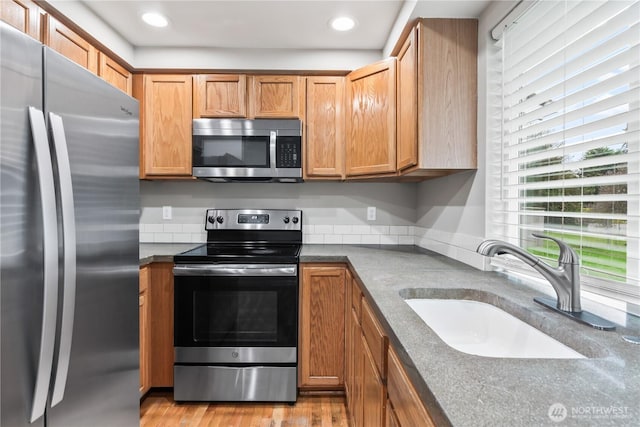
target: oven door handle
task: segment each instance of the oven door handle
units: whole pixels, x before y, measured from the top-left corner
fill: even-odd
[[[173,269],[174,276],[297,276],[297,264],[176,264]]]

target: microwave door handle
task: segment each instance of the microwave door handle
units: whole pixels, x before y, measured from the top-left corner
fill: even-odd
[[[270,166],[273,173],[275,173],[277,165],[276,160],[276,147],[277,133],[274,131],[270,131]],[[274,176],[276,175],[271,175]]]
[[[42,320],[40,343],[32,405],[29,418],[31,424],[44,415],[48,397],[53,360],[58,299],[58,238],[57,219],[53,171],[46,126],[43,112],[30,106],[28,110],[35,154],[40,194],[43,226],[43,297]]]
[[[63,295],[59,346],[55,379],[51,399],[51,407],[55,406],[63,400],[68,374],[74,321],[76,286],[76,233],[74,203],[70,164],[65,131],[62,118],[55,114],[49,112],[49,122],[54,146],[59,178],[60,203],[62,216],[64,253]]]

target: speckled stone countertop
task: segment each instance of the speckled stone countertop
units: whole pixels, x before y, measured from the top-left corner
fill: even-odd
[[[143,243],[139,245],[139,252],[140,264],[141,266],[153,262],[173,262],[173,256],[180,253],[188,250],[200,245],[201,243]]]
[[[621,325],[613,332],[599,331],[571,320],[533,302],[533,297],[543,294],[554,295],[551,286],[532,285],[492,272],[482,272],[441,255],[413,247],[367,247],[347,245],[303,245],[300,262],[348,262],[363,284],[365,293],[369,299],[420,396],[438,425],[469,426],[640,426],[640,346],[623,341],[622,335],[640,335],[640,319],[587,301],[583,297],[583,308],[595,312]],[[532,325],[588,357],[584,359],[516,359],[481,357],[460,352],[448,346],[419,318],[402,299],[419,297],[468,299],[491,303]],[[550,413],[560,416],[564,407],[566,418],[552,420]]]

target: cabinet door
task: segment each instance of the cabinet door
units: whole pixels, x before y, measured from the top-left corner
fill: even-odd
[[[347,77],[347,98],[348,102],[347,119],[346,176],[352,176],[387,174],[395,173],[396,168],[396,63],[394,57],[362,68],[351,73]]]
[[[242,118],[247,116],[246,106],[247,102],[247,76],[238,74],[205,74],[194,76],[193,107],[193,118],[210,117],[238,117]]]
[[[0,3],[0,19],[36,39],[41,40],[40,29],[40,18],[39,7],[32,0],[2,0]]]
[[[351,315],[352,297],[351,286],[352,276],[350,270],[347,268],[345,272],[345,305],[344,309],[345,325],[345,374],[344,383],[347,409],[350,411],[352,406],[351,404],[353,385],[353,345],[351,323]]]
[[[299,118],[303,117],[300,107],[304,104],[300,99],[303,94],[300,87],[300,76],[290,76],[274,75],[272,76],[251,76],[251,92],[249,101],[250,117],[257,118]]]
[[[300,296],[301,305],[300,316],[300,366],[299,387],[306,387],[328,389],[337,389],[342,388],[344,381],[344,346],[345,270],[344,266],[312,266],[302,265],[302,280]]]
[[[403,369],[397,355],[393,349],[389,348],[388,363],[388,376],[387,383],[389,399],[399,422],[400,426],[415,426],[434,427],[435,425],[426,409],[422,404],[417,393]]]
[[[139,282],[139,336],[140,358],[140,394],[143,395],[149,390],[149,329],[148,325],[149,319],[148,283],[150,277],[149,273],[150,267],[146,266],[140,269]]]
[[[420,26],[419,39],[419,64],[421,85],[419,92],[421,107],[420,115],[421,167],[428,169],[473,169],[477,168],[477,46],[478,22],[474,19],[423,19]]]
[[[417,96],[418,92],[418,42],[418,27],[412,30],[398,54],[397,59],[397,153],[397,170],[401,171],[418,164],[418,118],[417,114],[418,104]]]
[[[344,178],[344,129],[345,121],[343,105],[344,101],[344,77],[306,77],[306,103],[305,164],[304,173],[306,178],[340,179]]]
[[[46,15],[44,34],[44,44],[97,75],[98,69],[98,52],[96,48],[75,32],[63,24],[58,21],[50,15]]]
[[[143,76],[143,91],[141,121],[141,173],[142,177],[165,176],[192,176],[192,134],[191,130],[192,118],[192,79],[190,75],[148,75]]]
[[[352,376],[353,380],[351,406],[349,412],[353,427],[365,427],[363,419],[363,394],[364,358],[363,339],[357,313],[351,308],[351,337],[353,345],[352,362],[353,366]]]
[[[377,369],[376,364],[367,344],[363,336],[362,340],[363,352],[363,401],[363,425],[367,427],[382,427],[385,421],[384,412],[386,397],[385,389]]]
[[[130,95],[132,94],[132,73],[112,59],[103,52],[99,52],[98,56],[99,60],[98,75],[115,87]]]
[[[385,411],[386,413],[386,422],[385,427],[400,427],[400,423],[391,404],[390,403],[387,399]]]
[[[173,308],[174,298],[173,263],[152,263],[151,276],[149,287],[149,315],[150,345],[150,363],[149,378],[151,387],[173,387],[173,375],[174,353],[173,339],[174,331],[174,312]]]

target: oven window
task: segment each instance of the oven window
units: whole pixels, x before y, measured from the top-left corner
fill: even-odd
[[[263,347],[294,347],[297,341],[298,291],[297,277],[226,277],[176,276],[174,290],[174,342],[177,347],[211,347],[226,346]]]
[[[269,136],[194,136],[193,151],[193,158],[194,166],[199,167],[259,167],[261,168],[270,167],[269,148]]]
[[[197,291],[193,293],[193,341],[197,343],[217,341],[223,341],[231,335],[237,344],[261,342],[268,343],[276,343],[278,335],[278,295],[276,291],[252,291],[218,292]]]

